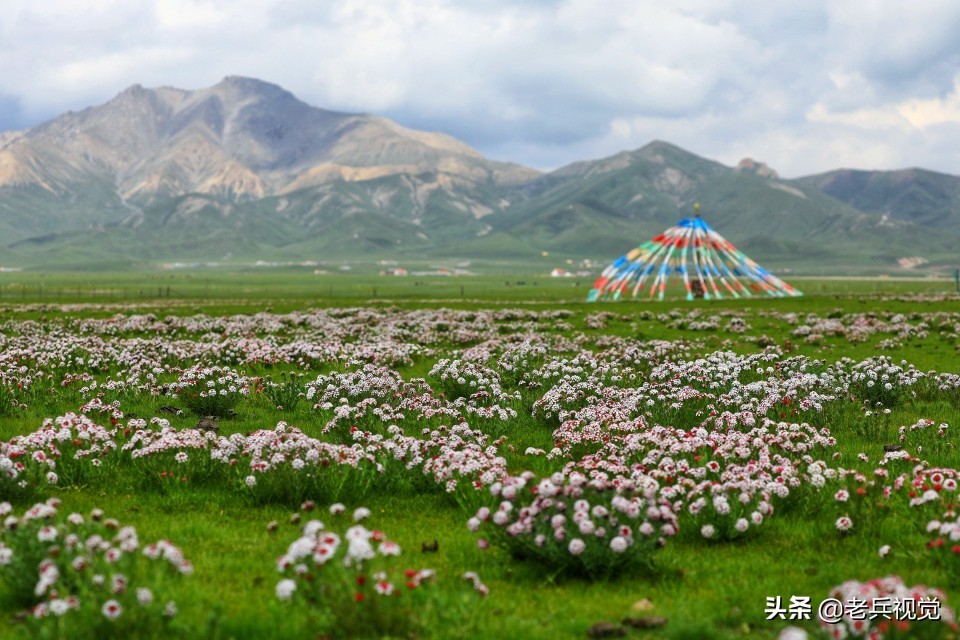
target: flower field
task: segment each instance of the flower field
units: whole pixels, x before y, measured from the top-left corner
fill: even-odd
[[[960,602],[960,454],[955,433],[960,427],[960,308],[956,295],[857,294],[740,303],[583,305],[423,304],[308,307],[263,312],[255,301],[231,306],[123,304],[11,305],[0,308],[0,594],[2,637],[107,637],[262,638],[299,637],[586,638],[958,637],[953,610]],[[818,618],[818,604],[827,599],[865,602],[863,618],[845,608],[835,621]]]

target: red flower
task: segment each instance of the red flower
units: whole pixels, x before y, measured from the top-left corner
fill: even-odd
[[[365,598],[364,594],[360,593],[356,593],[354,597],[354,598],[356,602],[360,602],[364,600]]]
[[[356,579],[356,581],[357,585],[362,586],[366,583],[366,580],[364,576],[360,575],[358,575]]]

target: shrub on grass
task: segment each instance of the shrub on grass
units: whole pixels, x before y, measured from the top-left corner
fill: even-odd
[[[221,438],[211,455],[234,470],[238,485],[242,486],[245,494],[258,503],[298,503],[309,497],[327,500],[358,498],[373,487],[382,475],[382,467],[373,456],[359,447],[327,443],[308,436],[299,430],[280,422],[274,430],[259,430],[246,437],[236,433],[228,439]]]
[[[579,575],[596,580],[639,569],[652,570],[657,551],[665,545],[665,540],[678,532],[677,519],[669,502],[657,499],[658,487],[656,481],[616,484],[598,478],[590,479],[577,471],[567,475],[557,473],[534,484],[531,473],[491,484],[491,495],[501,501],[495,508],[481,507],[467,523],[469,529],[484,536],[478,543],[483,548],[492,543],[507,549],[517,558],[535,560],[557,573]]]
[[[187,409],[199,416],[227,416],[249,393],[248,377],[227,367],[197,365],[184,371],[177,382],[171,385],[171,391],[176,394]]]
[[[11,415],[20,409],[20,405],[19,401],[14,391],[14,386],[11,380],[8,380],[6,377],[0,376],[0,415]]]
[[[301,382],[305,374],[285,373],[280,376],[280,381],[274,381],[269,375],[262,379],[261,391],[270,400],[271,404],[279,410],[293,411],[305,395],[305,390]]]

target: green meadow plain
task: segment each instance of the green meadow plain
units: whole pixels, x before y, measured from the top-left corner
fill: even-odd
[[[15,335],[28,320],[54,330],[81,319],[140,314],[213,317],[361,307],[389,314],[415,309],[569,311],[565,326],[546,330],[569,337],[610,335],[638,341],[690,341],[695,355],[728,349],[745,355],[760,352],[759,335],[797,355],[831,362],[888,355],[898,364],[903,360],[923,372],[960,373],[956,334],[960,321],[960,305],[952,279],[789,279],[805,297],[648,302],[584,303],[592,279],[500,274],[477,276],[379,276],[372,268],[348,274],[314,274],[312,269],[224,271],[216,269],[118,273],[0,273],[0,322],[6,335]],[[839,583],[897,574],[908,584],[922,583],[944,588],[952,605],[960,605],[960,593],[949,569],[931,560],[924,523],[904,512],[871,529],[838,536],[832,514],[800,507],[783,508],[752,537],[710,544],[682,529],[657,556],[655,571],[596,580],[559,574],[496,547],[481,552],[465,523],[472,514],[441,490],[418,491],[412,483],[370,489],[345,487],[335,498],[351,507],[366,506],[373,512],[370,522],[400,544],[405,562],[450,576],[476,570],[490,589],[489,597],[461,602],[453,595],[441,603],[446,610],[412,636],[438,638],[586,638],[592,624],[638,614],[631,606],[646,598],[654,605],[648,614],[667,618],[663,628],[625,631],[631,638],[774,638],[789,621],[764,619],[766,597],[810,596],[815,604]],[[137,528],[142,541],[167,538],[182,546],[196,571],[173,587],[180,613],[170,627],[146,635],[212,639],[323,638],[332,632],[322,614],[276,600],[276,561],[299,532],[290,517],[300,511],[300,499],[254,500],[236,488],[194,478],[182,483],[146,482],[135,470],[106,466],[103,475],[43,488],[13,504],[19,509],[54,494],[62,500],[64,513],[102,508],[107,514]],[[855,466],[862,451],[875,463],[883,455],[881,444],[896,440],[896,429],[925,418],[960,428],[960,402],[930,393],[897,404],[881,427],[866,429],[858,407],[833,412],[822,424],[837,440],[840,464]],[[854,314],[942,315],[949,327],[931,326],[924,336],[883,343],[887,335],[872,335],[861,342],[830,334],[811,342],[793,336],[783,314],[840,318]],[[280,419],[316,437],[325,421],[306,401],[281,412],[262,395],[243,400],[234,416],[221,422],[222,435],[273,428]],[[551,427],[527,409],[506,425],[508,470],[548,473],[552,468],[544,458],[520,455],[526,448],[552,449]],[[0,441],[36,430],[44,420],[79,410],[74,398],[51,393],[0,417]],[[719,314],[737,314],[751,327],[745,334],[723,328],[692,330],[687,322],[670,322],[695,311],[700,319]],[[395,367],[405,379],[425,377],[439,357],[455,357],[469,344],[431,344],[437,355]],[[13,619],[18,609],[8,592],[0,610],[0,637],[29,637],[30,627]],[[135,393],[122,401],[123,412],[152,417],[170,399]],[[245,364],[249,376],[279,376],[294,364]],[[960,453],[953,442],[936,453],[938,466],[960,469]],[[589,327],[585,319],[601,311],[613,314],[602,328]],[[193,426],[196,416],[167,416],[176,428]],[[62,637],[85,637],[86,629],[64,627]],[[439,542],[436,553],[421,552],[423,543]],[[267,522],[280,522],[278,532],[267,532]],[[883,544],[893,548],[885,558],[877,553]],[[316,496],[321,509],[329,504],[328,496]],[[800,622],[812,634],[816,623]],[[95,371],[100,380],[115,374]]]

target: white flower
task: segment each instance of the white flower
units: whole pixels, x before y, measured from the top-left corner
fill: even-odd
[[[101,610],[104,616],[112,620],[118,618],[123,612],[122,608],[119,602],[113,598],[104,603]]]
[[[291,579],[281,579],[276,586],[276,595],[279,600],[287,600],[291,599],[296,589],[296,582]]]
[[[398,556],[401,554],[401,550],[400,546],[396,543],[392,541],[384,541],[379,547],[379,553],[383,556]]]
[[[558,492],[558,487],[549,479],[543,479],[539,484],[537,488],[537,494],[545,498],[549,498],[555,496]]]
[[[119,574],[113,574],[111,577],[111,592],[115,594],[120,594],[126,591],[128,584],[126,576]]]
[[[245,483],[247,487],[252,487],[256,485],[257,484],[257,480],[255,476],[254,475],[250,475],[245,478]]]
[[[783,629],[778,636],[776,640],[807,640],[809,636],[806,631],[801,628],[793,626],[790,626]]]
[[[721,515],[727,515],[730,511],[730,507],[728,502],[724,496],[716,496],[713,501],[713,506],[717,513]]]
[[[579,522],[579,530],[582,535],[589,535],[594,534],[596,530],[596,526],[592,520],[585,518]]]
[[[625,551],[628,547],[628,543],[627,539],[621,536],[616,536],[611,539],[610,543],[610,547],[613,552],[617,553],[621,553]]]
[[[889,553],[891,549],[890,545],[882,545],[879,550],[878,553],[881,558],[886,557]]]
[[[572,555],[577,556],[581,555],[585,549],[585,544],[583,540],[578,538],[573,538],[570,542],[568,546],[568,550]]]
[[[709,524],[706,524],[701,527],[701,534],[704,538],[711,539],[715,534],[715,529],[713,525]]]
[[[745,518],[740,518],[735,522],[735,527],[738,532],[742,533],[747,531],[749,527],[749,521]]]
[[[152,592],[149,588],[145,588],[141,587],[136,589],[136,596],[138,601],[142,606],[146,606],[153,602],[154,597]]]
[[[359,507],[354,511],[353,516],[354,521],[358,522],[365,519],[371,515],[371,511],[367,508],[363,507]]]
[[[70,610],[70,604],[65,598],[59,598],[51,601],[49,605],[49,611],[57,616],[61,616]]]
[[[58,535],[58,532],[56,528],[48,525],[41,528],[37,533],[37,537],[40,542],[51,542],[57,539]]]

